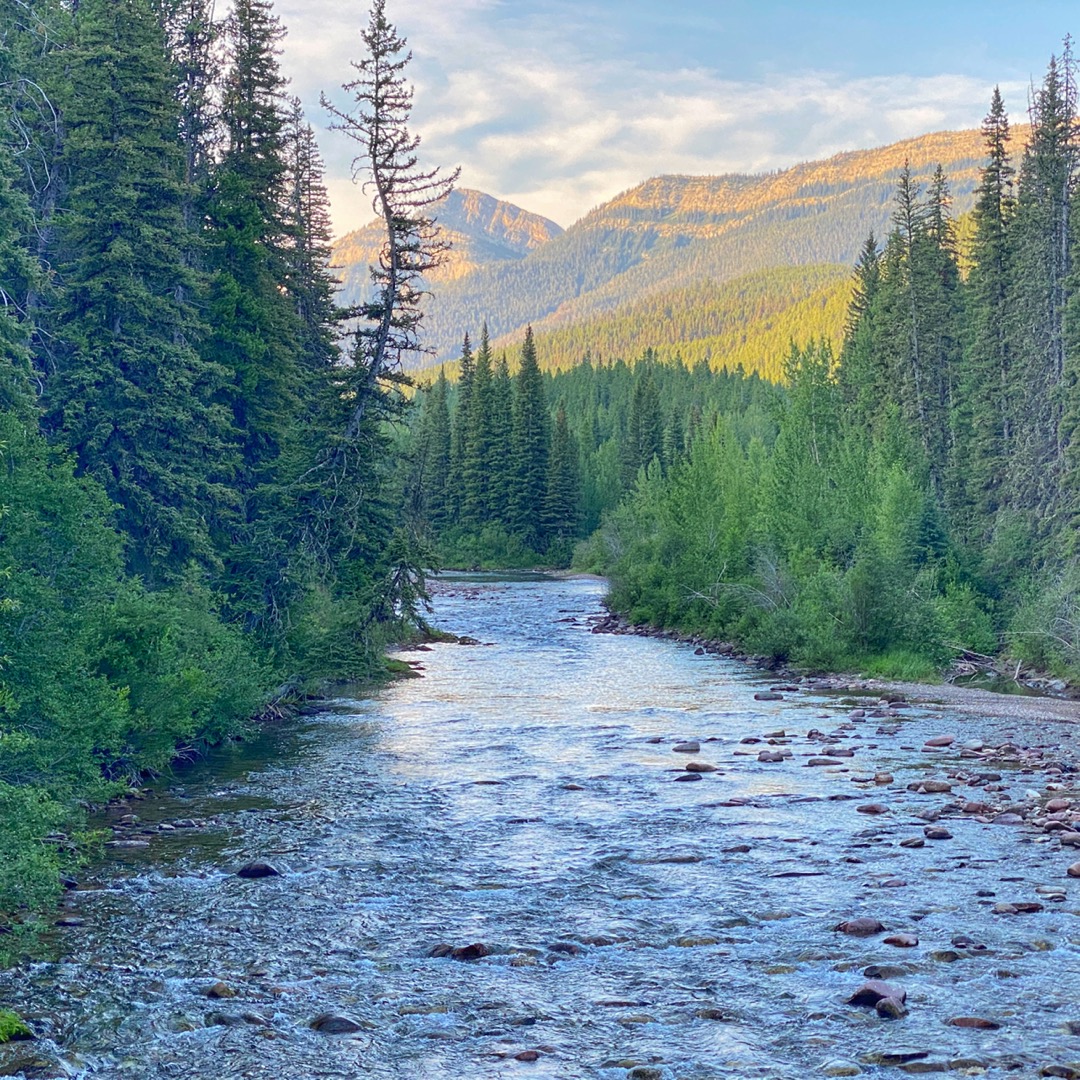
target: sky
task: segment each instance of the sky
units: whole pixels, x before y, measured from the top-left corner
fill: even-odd
[[[860,0],[387,0],[387,13],[414,52],[409,72],[415,91],[412,129],[421,136],[423,165],[462,166],[460,185],[482,190],[569,226],[595,206],[655,175],[766,171],[938,130],[976,127],[986,112],[993,86],[999,83],[1012,119],[1024,120],[1029,93],[1067,33],[1080,30],[1080,7],[1072,3],[1032,0],[1022,6],[987,0],[907,0],[896,5]],[[276,0],[275,9],[289,30],[281,62],[319,135],[338,235],[371,220],[370,203],[350,180],[353,145],[331,130],[318,104],[321,91],[344,105],[350,60],[361,55],[360,29],[367,21],[368,0]]]

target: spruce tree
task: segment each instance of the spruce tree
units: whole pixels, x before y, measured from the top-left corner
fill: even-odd
[[[514,399],[512,444],[513,478],[511,520],[514,532],[534,551],[544,551],[546,540],[543,519],[544,505],[547,493],[550,421],[532,328],[528,326],[522,348],[520,367],[514,379]]]
[[[486,322],[482,327],[480,345],[475,358],[462,463],[463,513],[465,521],[474,526],[483,526],[492,516],[491,484],[493,463],[493,421],[494,392],[492,358]]]
[[[560,402],[551,439],[546,495],[544,504],[543,527],[549,544],[564,544],[576,536],[580,517],[580,505],[581,491],[579,458],[577,444],[569,429],[565,404]]]
[[[513,463],[512,455],[513,433],[513,385],[505,352],[498,361],[492,384],[491,403],[491,465],[488,480],[489,508],[493,520],[506,525],[511,515]]]
[[[60,343],[45,391],[47,429],[74,452],[80,468],[96,477],[119,507],[119,521],[130,539],[128,553],[132,567],[150,580],[168,580],[191,559],[211,560],[208,524],[219,518],[229,498],[228,420],[214,401],[226,373],[199,353],[204,330],[188,298],[199,286],[186,261],[185,189],[173,81],[160,26],[146,0],[84,0],[77,11],[77,43],[67,54],[68,88],[64,100],[65,141],[63,163],[69,189],[59,235],[57,264],[64,291],[51,328]]]
[[[450,501],[454,520],[465,523],[464,510],[466,500],[465,471],[471,427],[472,398],[475,366],[469,334],[465,333],[459,364],[456,399],[452,425]]]
[[[1071,198],[1077,165],[1076,96],[1068,47],[1063,58],[1052,58],[1044,82],[1034,98],[1030,111],[1031,135],[1020,165],[1015,216],[1011,225],[1012,304],[1009,311],[1009,382],[1007,408],[1010,439],[1007,503],[1012,509],[1037,517],[1044,535],[1050,530],[1057,513],[1065,460],[1062,387],[1066,364],[1064,324],[1072,262],[1071,239]]]
[[[1014,212],[1013,173],[1009,155],[1009,123],[999,89],[995,87],[989,112],[982,127],[988,158],[980,177],[973,214],[975,227],[971,253],[972,264],[965,293],[969,332],[958,382],[957,404],[953,414],[955,456],[952,472],[957,479],[953,521],[960,537],[967,542],[985,542],[992,530],[1000,498],[1000,486],[1011,451],[1012,437],[1008,399],[1011,363],[1010,337],[1010,226]]]

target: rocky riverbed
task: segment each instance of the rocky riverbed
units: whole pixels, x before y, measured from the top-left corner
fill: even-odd
[[[349,697],[180,777],[179,789],[159,790],[111,812],[109,857],[67,895],[46,960],[0,975],[0,1003],[26,1017],[38,1038],[0,1047],[0,1075],[175,1078],[516,1077],[694,1080],[723,1077],[896,1076],[934,1072],[995,1077],[1080,1076],[1080,708],[1067,702],[955,690],[788,681],[689,643],[591,632],[603,615],[597,581],[452,577],[437,588],[437,623],[481,644],[437,644],[403,656],[422,674],[368,701]]]

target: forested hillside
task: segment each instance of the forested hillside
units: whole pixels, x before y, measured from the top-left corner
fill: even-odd
[[[833,337],[839,332],[840,285],[827,301],[828,313],[800,306],[810,287],[837,264],[850,265],[857,256],[861,236],[888,233],[893,189],[906,160],[917,180],[927,182],[939,162],[949,175],[956,214],[970,209],[982,153],[978,131],[936,133],[880,149],[855,152],[765,175],[706,177],[668,176],[651,179],[595,210],[519,259],[476,259],[477,266],[439,289],[428,305],[427,335],[438,361],[455,357],[464,331],[487,321],[495,347],[519,348],[526,324],[532,324],[544,366],[564,367],[580,361],[587,349],[630,361],[642,350],[626,326],[648,327],[652,313],[669,305],[679,309],[690,295],[713,292],[744,277],[755,283],[772,271],[782,273],[775,294],[789,309],[770,311],[790,323],[807,318],[806,332]],[[645,344],[695,357],[718,353],[743,333],[762,342],[743,351],[746,369],[776,371],[777,357],[768,328],[756,324],[754,309],[732,310],[722,304],[714,313],[694,301],[684,320],[681,313]],[[349,245],[338,248],[337,260],[347,278],[342,297],[351,303],[362,295],[363,273],[350,263],[357,251]],[[807,267],[806,285],[791,292],[789,267]]]
[[[385,421],[398,415],[401,401],[362,327],[345,342],[330,269],[329,217],[318,147],[300,103],[290,98],[277,62],[284,34],[268,0],[236,0],[227,19],[214,21],[210,0],[24,0],[5,7],[0,29],[0,710],[0,930],[59,888],[59,865],[76,857],[74,844],[45,834],[77,826],[76,806],[126,790],[141,774],[238,732],[259,712],[277,709],[327,680],[382,671],[381,647],[415,612],[414,570],[383,485],[390,463]],[[378,1],[362,47],[395,53]],[[384,290],[367,314],[401,316],[394,293]],[[406,207],[394,223],[403,240],[416,228]]]
[[[983,129],[984,155],[975,195],[969,273],[961,277],[947,176],[941,171],[925,186],[903,169],[892,197],[890,229],[881,242],[865,240],[854,277],[854,293],[840,354],[821,342],[793,349],[784,364],[787,389],[774,444],[746,444],[731,424],[717,423],[673,470],[655,462],[640,474],[633,495],[608,517],[591,548],[592,563],[613,575],[613,603],[634,619],[688,628],[736,640],[754,652],[828,669],[865,665],[890,673],[928,673],[963,652],[1009,656],[1010,669],[1028,667],[1074,677],[1080,672],[1080,622],[1076,610],[1077,418],[1080,414],[1080,215],[1076,184],[1080,162],[1072,57],[1055,59],[1035,97],[1027,145],[1010,133],[1003,102],[996,93]]]

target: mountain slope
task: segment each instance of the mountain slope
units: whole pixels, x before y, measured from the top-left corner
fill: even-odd
[[[443,284],[465,278],[482,268],[494,264],[521,260],[534,250],[563,232],[562,228],[552,221],[475,190],[456,189],[433,209],[445,237],[452,245],[447,262],[431,278],[431,284]],[[385,227],[381,221],[376,221],[345,236],[333,246],[333,263],[339,268],[342,281],[341,298],[345,304],[354,304],[364,296],[370,283],[369,266],[377,261],[385,236]]]
[[[713,363],[724,362],[707,340],[734,341],[733,309],[724,302],[702,323],[710,305],[706,294],[693,293],[781,267],[815,267],[798,299],[784,286],[795,305],[807,302],[811,283],[833,290],[819,310],[834,312],[844,287],[835,276],[837,266],[851,267],[868,232],[888,233],[895,185],[906,160],[917,178],[925,182],[940,162],[949,177],[957,215],[970,209],[983,158],[982,136],[978,131],[936,133],[878,149],[845,153],[770,174],[710,177],[664,176],[651,179],[590,212],[565,232],[553,234],[519,258],[469,259],[469,268],[438,284],[425,316],[425,338],[441,360],[456,355],[464,329],[476,330],[485,319],[494,338],[515,341],[529,322],[555,353],[548,358],[560,364],[575,362],[589,346],[585,328],[594,335],[592,352],[624,351],[629,359],[642,347],[651,309],[673,307],[659,345],[680,346],[687,357],[712,349]],[[833,335],[836,318],[824,315],[806,326],[807,333]],[[679,331],[678,319],[696,320]],[[1013,146],[1021,146],[1023,132],[1017,132]],[[820,275],[832,278],[827,287]]]

